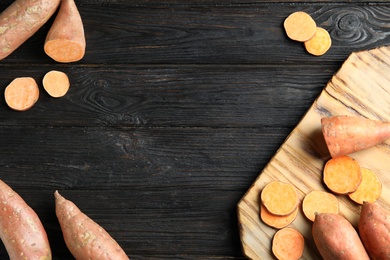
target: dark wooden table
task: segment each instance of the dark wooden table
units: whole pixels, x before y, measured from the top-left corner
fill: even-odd
[[[15,52],[0,63],[0,83],[3,90],[14,77],[29,76],[40,82],[47,71],[54,69],[65,71],[70,76],[71,88],[65,97],[57,99],[49,97],[42,88],[40,98],[33,108],[25,112],[16,112],[8,108],[3,97],[0,103],[0,178],[14,188],[39,215],[47,231],[51,243],[54,259],[73,259],[63,241],[54,210],[54,191],[58,190],[103,227],[118,241],[132,259],[244,259],[241,249],[236,208],[238,202],[331,78],[351,52],[370,49],[390,43],[390,4],[386,0],[373,2],[361,1],[280,1],[143,0],[76,0],[84,22],[88,50],[82,61],[70,64],[58,64],[43,53],[43,42],[52,20]],[[287,39],[282,26],[284,19],[294,11],[307,11],[320,26],[328,30],[333,40],[332,48],[324,56],[316,57],[306,53],[302,44]],[[0,10],[5,9],[13,0],[2,0]],[[0,259],[6,259],[8,253],[0,246]]]

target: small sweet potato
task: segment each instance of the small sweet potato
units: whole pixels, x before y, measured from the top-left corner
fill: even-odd
[[[48,260],[52,260],[51,250],[46,232],[38,216],[32,208],[25,202],[21,196],[17,193],[7,184],[4,181],[0,180],[0,237],[9,255],[10,260],[29,259]]]
[[[361,241],[357,232],[347,219],[338,214],[326,213],[320,213],[316,215],[312,228],[312,233],[314,241],[320,253],[324,260],[368,260],[370,259]]]
[[[55,194],[55,206],[56,213],[63,235],[66,244],[69,250],[76,259],[112,260],[128,260],[129,258],[124,251],[115,240],[111,237],[107,231],[81,211],[74,203],[66,199],[56,191]]]
[[[358,224],[358,228],[359,234],[364,245],[369,255],[372,260],[386,259],[390,259],[390,211],[375,203],[364,202],[362,206],[359,220]]]

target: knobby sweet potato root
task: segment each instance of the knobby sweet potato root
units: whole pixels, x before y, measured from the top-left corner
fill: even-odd
[[[312,233],[314,241],[320,253],[324,260],[368,260],[370,259],[361,241],[357,232],[347,219],[338,214],[324,213],[320,213],[316,215],[312,228]]]
[[[272,251],[275,256],[278,260],[298,260],[302,256],[304,249],[304,239],[301,233],[295,229],[287,227],[277,231],[274,236],[272,242]]]
[[[321,119],[322,130],[324,138],[331,156],[334,157],[350,154],[359,151],[364,150],[381,143],[390,138],[390,123],[353,116],[342,115],[338,116],[325,117]]]
[[[42,27],[55,12],[60,4],[60,0],[16,0],[0,14],[0,60],[7,57]]]
[[[129,258],[119,245],[104,229],[85,214],[72,202],[66,199],[56,191],[55,194],[56,215],[58,219],[63,235],[66,244],[73,256],[77,259],[112,260],[124,260]]]
[[[384,208],[377,203],[373,203],[365,202],[362,206],[359,220],[358,224],[358,228],[359,234],[364,245],[369,255],[372,260],[379,260],[390,259],[390,211]]]
[[[50,246],[46,232],[38,216],[32,208],[24,201],[22,197],[18,194],[10,187],[4,181],[0,180],[0,201],[1,205],[0,216],[0,237],[7,251],[11,260],[28,259],[48,260],[52,259]]]
[[[11,108],[17,111],[24,111],[29,109],[36,103],[39,98],[39,88],[36,82],[33,78],[29,77],[21,77],[13,80],[6,88],[4,94],[7,105]]]
[[[74,0],[62,0],[58,13],[47,35],[44,46],[44,50],[47,55],[58,62],[64,63],[75,62],[81,60],[85,54],[86,44],[83,23],[81,17]]]

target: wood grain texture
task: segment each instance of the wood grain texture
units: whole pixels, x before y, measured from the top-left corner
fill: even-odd
[[[301,201],[307,193],[313,190],[327,190],[322,181],[322,173],[325,162],[330,158],[321,131],[320,119],[325,116],[336,115],[354,115],[377,120],[390,121],[390,87],[390,47],[382,47],[367,51],[352,53],[340,69],[331,79],[321,94],[283,144],[239,203],[238,210],[241,236],[245,254],[252,259],[274,259],[270,250],[270,245],[275,229],[266,226],[259,218],[259,195],[263,187],[272,180],[278,180],[293,184],[296,188]],[[390,206],[389,191],[390,193],[389,170],[387,166],[390,141],[372,148],[349,155],[357,160],[361,166],[371,169],[377,174],[383,185],[382,195],[378,201],[383,205]],[[302,259],[318,259],[319,255],[313,241],[311,234],[311,225],[302,212],[291,225],[303,234],[307,242]],[[360,207],[346,196],[338,196],[340,207],[340,213],[345,217],[356,227],[359,217]]]
[[[390,6],[386,1],[276,1],[149,0],[76,0],[84,22],[87,40],[87,54],[81,62],[70,64],[57,64],[44,54],[43,43],[53,18],[14,53],[0,63],[0,85],[4,88],[15,77],[30,76],[40,82],[47,71],[55,69],[68,73],[71,83],[70,92],[61,99],[50,98],[42,89],[40,98],[32,109],[23,113],[12,112],[0,97],[0,176],[24,197],[38,213],[48,231],[55,259],[72,259],[62,239],[58,223],[54,214],[53,190],[58,189],[109,231],[119,242],[132,259],[245,259],[241,249],[236,208],[239,201],[333,75],[352,51],[375,48],[389,43],[388,25]],[[306,53],[302,45],[291,41],[285,35],[281,24],[286,16],[297,10],[304,10],[311,14],[321,26],[329,30],[333,38],[333,46],[324,57],[314,57]],[[2,0],[0,10],[4,10],[14,0]],[[8,255],[0,243],[0,259],[6,259]]]
[[[239,5],[221,4],[214,6],[195,4],[184,5],[178,4],[153,6],[113,5],[108,8],[97,4],[80,3],[80,12],[83,18],[88,46],[85,57],[81,63],[86,64],[224,64],[295,64],[301,62],[313,65],[319,62],[331,65],[338,64],[346,59],[350,52],[365,49],[370,49],[383,45],[390,40],[387,25],[390,15],[390,7],[386,5],[355,5],[341,4],[327,5],[319,4],[273,5],[261,3],[248,5]],[[308,55],[301,44],[289,40],[285,35],[282,25],[285,18],[291,13],[299,10],[307,12],[314,18],[317,24],[330,32],[333,42],[332,48],[325,56],[314,58]],[[18,63],[21,58],[27,63],[54,63],[43,52],[43,41],[52,21],[50,21],[31,39],[3,62],[8,63]],[[2,3],[3,9],[7,6]]]

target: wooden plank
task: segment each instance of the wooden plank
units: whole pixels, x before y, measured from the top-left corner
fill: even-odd
[[[286,131],[257,129],[154,128],[150,129],[59,127],[24,127],[20,128],[1,126],[0,131],[0,142],[3,148],[0,150],[1,166],[0,178],[10,185],[35,209],[45,225],[52,244],[54,255],[60,257],[67,254],[54,212],[54,202],[53,191],[58,190],[65,196],[73,201],[112,234],[130,255],[146,256],[151,255],[191,255],[203,258],[199,254],[237,256],[241,254],[235,205],[250,184],[286,135]],[[4,250],[0,250],[0,258],[7,258]]]
[[[240,222],[241,237],[245,254],[251,259],[273,259],[270,245],[276,230],[263,223],[259,217],[259,195],[266,184],[273,180],[277,180],[291,184],[296,188],[300,205],[305,195],[313,190],[328,190],[322,180],[323,167],[330,156],[321,132],[321,118],[332,115],[352,115],[375,120],[390,121],[389,87],[390,79],[390,52],[389,47],[383,47],[370,50],[353,53],[331,79],[321,94],[267,165],[245,195],[238,204],[238,211]],[[357,160],[361,167],[368,168],[375,172],[382,184],[382,194],[377,203],[387,208],[390,204],[389,192],[390,192],[388,163],[389,147],[389,141],[385,143],[348,155]],[[311,222],[307,220],[301,210],[297,217],[290,226],[300,231],[305,238],[305,248],[302,259],[318,259],[319,255],[311,234]],[[359,220],[360,206],[346,196],[336,195],[339,201],[340,213],[356,228]]]
[[[390,4],[373,5],[307,4],[290,5],[285,3],[272,5],[263,3],[247,5],[179,5],[139,6],[114,4],[107,7],[103,3],[99,5],[80,2],[80,11],[84,21],[87,41],[87,53],[81,64],[209,64],[294,64],[298,63],[313,64],[319,63],[333,65],[342,61],[353,51],[372,48],[388,44],[390,40],[387,25],[390,14]],[[301,43],[293,42],[286,37],[282,24],[285,18],[291,13],[300,10],[305,11],[314,17],[317,24],[330,32],[333,42],[332,47],[327,54],[321,57],[314,57],[306,52]],[[50,22],[49,22],[33,37],[2,63],[19,63],[21,59],[27,64],[44,63],[55,64],[43,53],[43,44]],[[2,3],[2,10],[7,6]]]
[[[62,70],[69,75],[71,83],[70,89],[66,96],[58,99],[51,98],[42,88],[40,98],[33,108],[25,112],[17,112],[10,110],[4,102],[0,103],[1,110],[0,117],[1,125],[36,126],[103,126],[107,125],[141,127],[161,126],[168,127],[188,126],[205,127],[257,127],[268,126],[279,127],[294,126],[311,103],[316,98],[334,70],[327,68],[306,66],[302,67],[286,66],[156,66],[116,66],[108,68],[104,66],[75,66],[49,65],[26,67],[2,65],[0,83],[3,88],[15,77],[30,76],[40,82],[44,74],[51,69]]]

